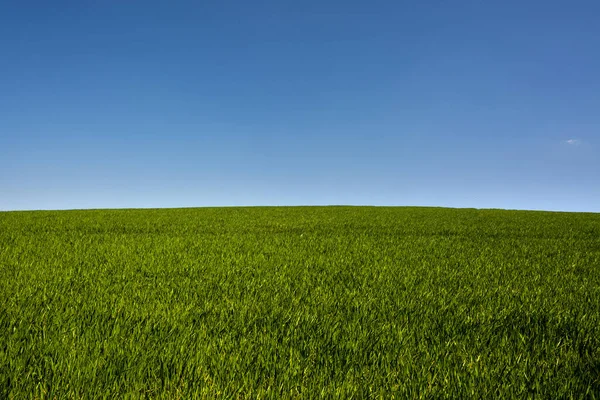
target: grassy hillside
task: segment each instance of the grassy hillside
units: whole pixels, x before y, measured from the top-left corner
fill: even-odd
[[[600,398],[600,214],[423,208],[328,207],[234,208],[12,212],[0,213],[0,398],[215,398],[395,398],[417,397],[486,398],[536,395],[542,398]]]

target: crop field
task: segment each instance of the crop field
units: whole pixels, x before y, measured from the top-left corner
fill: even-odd
[[[256,207],[228,208],[0,212],[0,398],[16,399],[45,398],[344,398],[600,398],[600,214],[402,207]]]

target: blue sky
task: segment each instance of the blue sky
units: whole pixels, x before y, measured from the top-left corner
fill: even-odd
[[[296,1],[83,1],[7,1],[0,3],[0,210],[39,209],[328,204],[425,205],[460,207],[600,211],[600,2],[596,1]]]

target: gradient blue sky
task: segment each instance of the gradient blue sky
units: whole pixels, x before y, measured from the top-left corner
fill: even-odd
[[[43,1],[4,1],[0,3],[0,210],[35,209],[331,204],[426,205],[461,207],[600,211],[600,1],[427,0],[395,1]]]

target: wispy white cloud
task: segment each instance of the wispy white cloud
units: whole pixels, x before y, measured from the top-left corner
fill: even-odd
[[[573,138],[566,140],[563,142],[567,144],[567,145],[576,146],[580,145],[582,143],[581,140]]]

